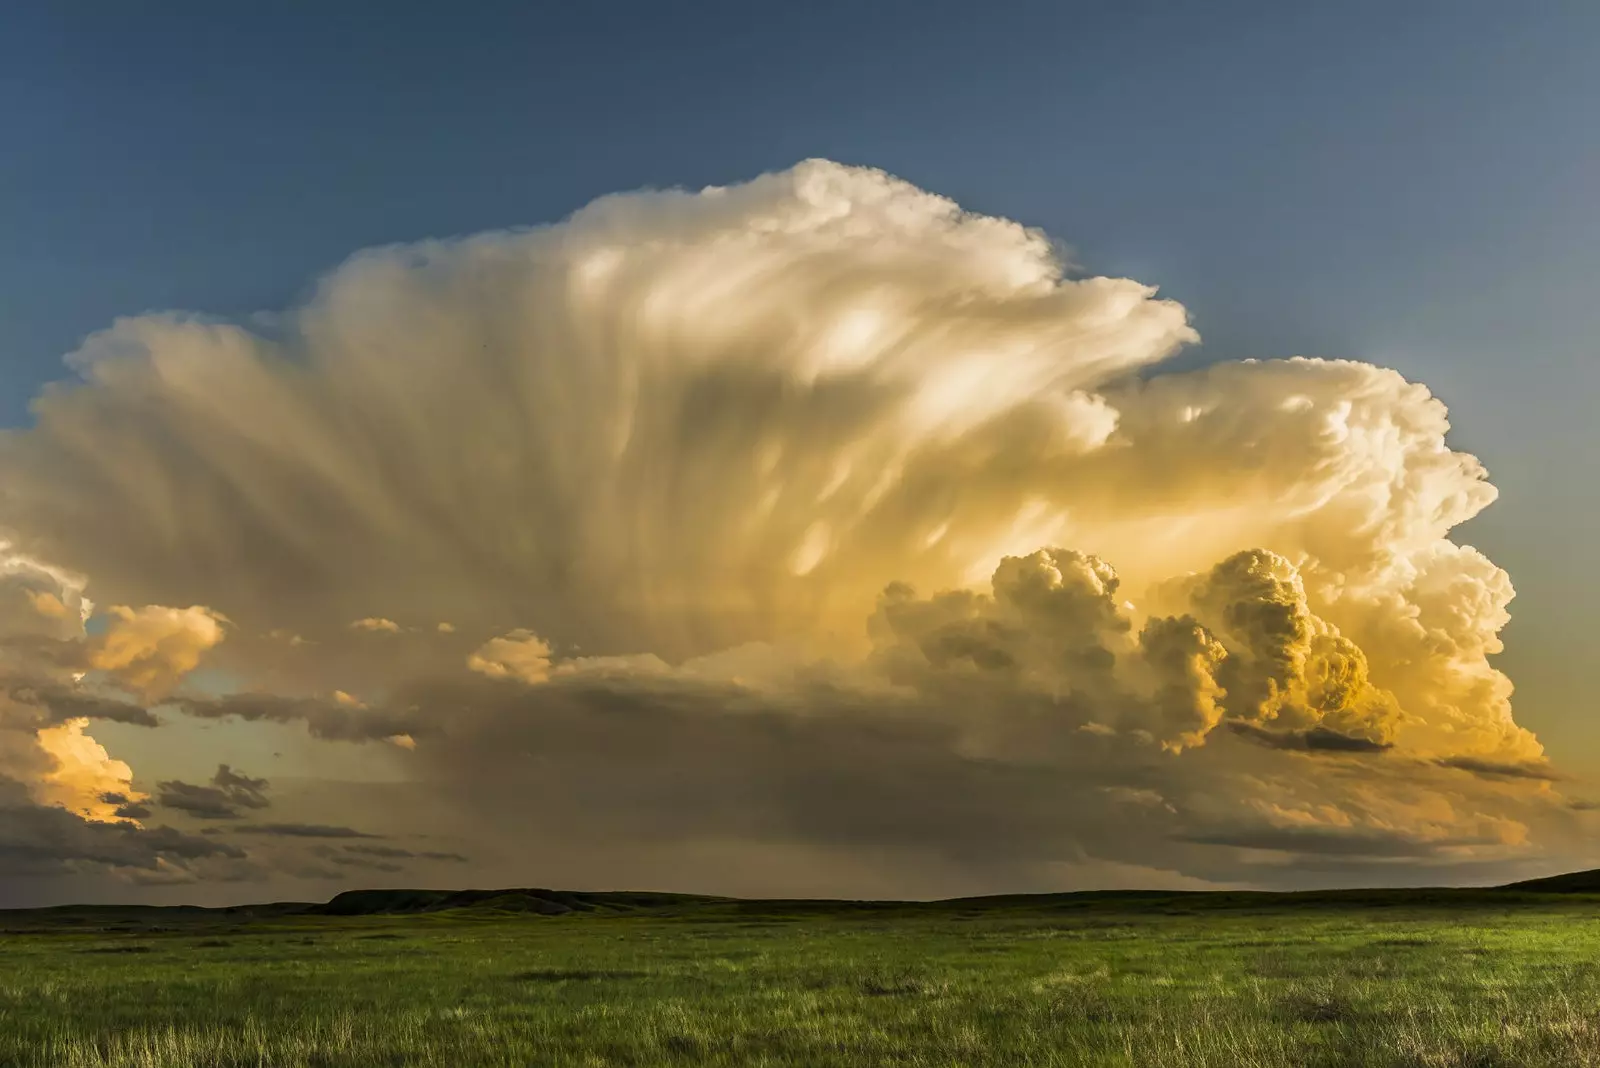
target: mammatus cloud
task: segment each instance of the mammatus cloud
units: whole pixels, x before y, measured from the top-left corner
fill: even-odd
[[[30,755],[0,766],[40,797],[52,772],[38,732],[64,729],[65,695],[200,719],[300,725],[325,742],[384,741],[427,817],[448,823],[474,856],[539,856],[545,882],[669,883],[692,856],[704,889],[849,892],[939,893],[1131,878],[1295,883],[1346,871],[1366,880],[1528,862],[1571,848],[1584,810],[1562,796],[1538,741],[1512,719],[1510,682],[1492,664],[1513,591],[1507,575],[1450,533],[1496,497],[1482,466],[1447,444],[1447,412],[1425,387],[1363,362],[1295,358],[1163,373],[1159,363],[1195,337],[1183,308],[1135,281],[1081,275],[1036,230],[977,214],[877,171],[814,161],[736,187],[604,197],[559,225],[365,252],[322,279],[313,299],[257,330],[175,314],[120,320],[69,358],[81,379],[38,398],[35,426],[0,438],[0,532],[17,562],[0,589],[32,629],[4,646],[7,670],[43,695],[24,717]],[[91,751],[80,798],[140,804],[131,778]],[[349,829],[315,821],[238,827],[261,841]],[[221,694],[182,687],[203,654],[238,684]],[[319,871],[405,858],[336,852],[306,859]],[[112,609],[103,635],[83,635],[89,589]]]

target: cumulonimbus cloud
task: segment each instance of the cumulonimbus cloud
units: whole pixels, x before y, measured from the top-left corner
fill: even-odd
[[[398,739],[416,785],[463,807],[462,825],[568,820],[572,857],[661,830],[729,857],[773,848],[826,849],[844,868],[854,842],[995,863],[986,841],[1020,864],[1111,862],[1221,878],[1241,856],[1495,858],[1531,855],[1577,811],[1555,795],[1541,745],[1511,716],[1511,682],[1491,665],[1513,592],[1508,575],[1450,533],[1496,498],[1480,463],[1448,446],[1446,409],[1424,386],[1364,362],[1295,358],[1163,373],[1159,363],[1195,337],[1183,308],[1135,281],[1080,275],[1037,230],[978,214],[877,171],[812,161],[738,186],[605,197],[558,225],[368,251],[324,277],[310,302],[255,328],[172,314],[131,317],[90,338],[70,359],[80,378],[37,399],[35,426],[0,437],[0,531],[19,563],[18,603],[121,688],[197,716],[305,724],[323,740]],[[204,652],[241,681],[238,694],[184,693],[179,681]],[[105,604],[208,607],[117,609],[105,637],[78,639],[88,590]],[[890,814],[849,831],[838,790],[867,802],[875,781]],[[605,803],[567,810],[538,781],[586,794],[583,775],[614,790]],[[1109,813],[1140,834],[1102,834]]]

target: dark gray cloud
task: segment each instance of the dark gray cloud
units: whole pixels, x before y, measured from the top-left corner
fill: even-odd
[[[331,741],[366,741],[406,734],[425,735],[435,729],[428,721],[407,710],[354,708],[330,698],[282,696],[266,693],[233,693],[214,697],[179,696],[172,701],[173,706],[189,715],[201,718],[304,724],[313,737]]]
[[[424,851],[418,852],[391,846],[374,846],[357,845],[342,847],[345,853],[387,859],[416,859],[465,863],[471,859],[462,854],[453,852]]]
[[[52,683],[15,683],[6,690],[12,701],[43,710],[42,723],[57,723],[76,718],[111,721],[146,727],[158,727],[162,721],[143,705]]]
[[[403,756],[420,792],[454,820],[462,838],[488,848],[563,857],[574,874],[612,870],[612,857],[709,841],[749,843],[744,868],[726,859],[716,878],[758,888],[764,848],[807,850],[844,870],[859,856],[891,857],[904,880],[885,883],[904,893],[926,886],[961,891],[1047,885],[1061,864],[1161,871],[1223,881],[1248,868],[1264,884],[1295,885],[1308,869],[1297,863],[1253,869],[1240,850],[1272,850],[1309,861],[1334,854],[1387,879],[1401,862],[1440,873],[1464,851],[1514,848],[1518,819],[1544,818],[1546,806],[1501,795],[1478,799],[1447,771],[1395,758],[1379,744],[1333,744],[1309,730],[1267,744],[1231,731],[1175,756],[1133,735],[1087,730],[1072,705],[1031,699],[973,704],[959,687],[941,704],[918,692],[861,690],[823,682],[777,691],[680,675],[574,672],[533,687],[485,679],[407,686],[393,699],[429,729],[428,740]],[[1475,812],[1484,805],[1512,815],[1483,822]],[[670,878],[636,859],[637,878]],[[404,861],[400,846],[369,855]],[[351,833],[349,828],[318,828],[317,837]]]
[[[1494,840],[1482,838],[1423,840],[1408,837],[1404,832],[1384,834],[1335,828],[1257,827],[1185,835],[1184,841],[1206,845],[1294,854],[1336,856],[1353,860],[1398,858],[1421,859],[1433,857],[1453,848],[1495,845]]]
[[[265,793],[269,785],[268,780],[251,778],[235,771],[226,764],[221,764],[209,785],[196,785],[177,780],[164,781],[157,784],[157,802],[160,806],[180,811],[199,819],[235,819],[241,817],[243,809],[261,809],[271,805]]]
[[[350,838],[380,838],[384,836],[364,832],[344,826],[300,823],[268,823],[266,824],[244,824],[235,828],[237,833],[245,834],[284,837],[345,839]]]
[[[1495,778],[1522,779],[1555,782],[1562,778],[1551,765],[1543,761],[1514,762],[1498,761],[1469,756],[1450,756],[1435,761],[1439,766],[1468,772],[1477,775]]]
[[[85,865],[96,865],[115,870],[137,870],[151,873],[188,871],[192,862],[216,859],[244,859],[246,852],[230,844],[187,834],[169,827],[143,828],[131,822],[99,822],[87,820],[60,808],[33,803],[20,783],[0,779],[0,874],[11,876],[44,876],[81,871]]]
[[[1275,730],[1244,722],[1230,722],[1227,727],[1236,734],[1271,748],[1297,750],[1361,753],[1381,753],[1393,748],[1392,743],[1376,741],[1369,738],[1350,736],[1320,726],[1306,730]]]
[[[115,806],[114,815],[117,819],[130,820],[140,820],[148,818],[153,814],[149,807],[140,802],[133,801],[124,794],[113,792],[107,792],[100,795],[99,799],[103,804]]]
[[[327,858],[330,863],[341,867],[375,871],[392,874],[407,870],[403,865],[388,861],[376,860],[367,858],[344,856],[335,856]]]
[[[407,870],[405,865],[398,863],[398,859],[410,859],[413,855],[398,849],[399,858],[380,854],[356,852],[327,845],[313,845],[306,854],[317,859],[305,862],[313,864],[322,862],[337,868],[393,874]]]

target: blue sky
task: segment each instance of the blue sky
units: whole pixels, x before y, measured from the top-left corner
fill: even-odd
[[[25,425],[28,401],[84,335],[122,315],[173,307],[232,317],[291,303],[316,276],[362,246],[559,219],[599,194],[638,187],[729,183],[815,155],[881,167],[974,208],[1039,226],[1071,245],[1086,268],[1152,281],[1188,306],[1206,344],[1184,360],[1303,354],[1370,358],[1426,382],[1452,406],[1456,443],[1487,461],[1503,499],[1464,533],[1510,571],[1520,591],[1503,663],[1519,686],[1519,719],[1568,758],[1600,738],[1588,712],[1589,605],[1600,591],[1589,557],[1600,531],[1591,474],[1600,455],[1593,354],[1600,331],[1600,193],[1600,7],[1584,2],[1460,3],[1219,4],[921,3],[471,5],[35,5],[6,12],[0,46],[0,422]]]

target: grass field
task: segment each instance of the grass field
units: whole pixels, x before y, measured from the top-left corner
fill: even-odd
[[[1600,1064],[1600,897],[1394,895],[1276,899],[1238,896],[1074,897],[872,907],[688,900],[616,904],[564,916],[538,916],[494,906],[398,916],[235,915],[164,910],[0,913],[0,1063],[7,1066],[306,1065],[902,1065],[1513,1066]]]

